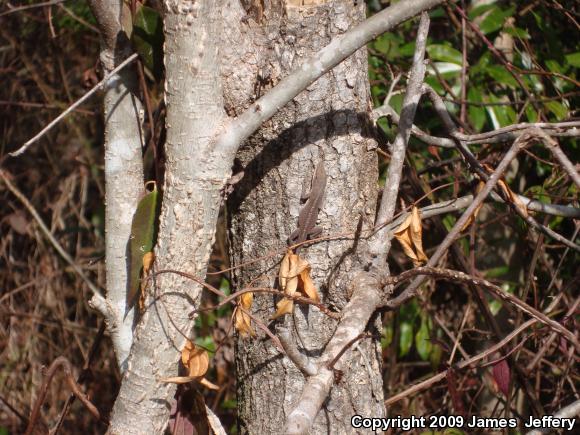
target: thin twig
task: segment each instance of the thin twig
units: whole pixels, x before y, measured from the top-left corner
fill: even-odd
[[[546,352],[553,342],[558,336],[558,332],[553,332],[544,343],[540,349],[534,356],[531,362],[527,366],[525,370],[529,373],[534,369],[537,364],[543,357]],[[568,310],[564,317],[568,317],[573,315],[576,311],[580,305],[580,298],[579,296]]]
[[[525,146],[531,138],[529,135],[523,135],[515,141],[485,185],[456,223],[438,247],[436,251],[431,257],[426,265],[430,267],[435,267],[444,254],[454,242],[473,214],[495,186],[511,162],[515,158],[521,147]],[[398,307],[404,301],[408,300],[410,295],[414,295],[419,286],[424,282],[425,276],[420,276],[413,281],[400,295],[386,302],[390,308]]]
[[[575,418],[580,416],[580,400],[576,400],[576,401],[554,413],[553,418],[556,419],[571,418]],[[535,429],[529,432],[525,435],[539,435],[553,431],[547,428],[545,429]]]
[[[466,134],[456,131],[453,136],[467,144],[496,143],[514,140],[525,130],[531,128],[538,128],[547,131],[551,136],[562,137],[575,137],[580,136],[580,121],[567,121],[556,123],[541,122],[535,123],[522,123],[514,124],[496,129],[492,131],[475,134]],[[433,136],[425,132],[413,124],[411,133],[420,140],[428,144],[444,148],[455,148],[456,145],[453,139],[443,137]],[[384,104],[374,109],[372,113],[372,117],[375,121],[380,118],[384,117],[388,117],[397,125],[400,121],[400,115],[388,104]]]
[[[338,361],[344,354],[347,350],[360,340],[367,337],[373,336],[367,332],[363,332],[352,339],[344,345],[344,346],[330,362],[326,365],[329,370],[334,370],[334,367]]]
[[[80,385],[87,379],[90,368],[95,359],[98,354],[98,350],[105,331],[106,324],[103,320],[94,340],[83,370],[77,378],[77,384]],[[56,435],[60,429],[69,410],[74,401],[76,396],[73,394],[68,398],[56,424],[54,428],[50,430],[50,435]]]
[[[459,132],[441,98],[430,86],[424,84],[424,88],[432,102],[434,108],[451,136],[456,139],[457,148],[469,164],[473,171],[484,181],[489,180],[489,175],[461,138],[462,134]],[[504,190],[500,189],[499,194],[515,213],[521,217],[528,225],[567,246],[579,252],[580,252],[580,246],[564,237],[553,230],[549,227],[541,224],[535,219],[517,206]],[[525,137],[527,141],[535,139],[541,138],[540,129],[534,128],[529,128],[523,132],[521,136],[516,139],[515,143],[519,142],[521,138]]]
[[[486,289],[502,300],[516,306],[522,311],[533,317],[550,328],[568,339],[580,354],[580,343],[574,334],[559,323],[553,320],[513,295],[486,280],[475,277],[462,272],[453,270],[428,267],[418,267],[404,272],[396,276],[387,277],[382,280],[382,286],[391,286],[410,279],[418,275],[438,277],[457,282],[468,283]],[[400,305],[401,299],[397,298],[386,302],[386,306],[392,307]],[[396,299],[398,305],[392,305],[392,301]],[[407,299],[414,295],[410,293],[406,294]]]
[[[415,51],[411,68],[397,133],[391,148],[391,157],[378,213],[376,219],[376,225],[380,226],[392,219],[394,215],[405,156],[417,107],[422,95],[422,85],[426,71],[425,56],[426,44],[430,21],[427,12],[422,12],[417,34]],[[375,265],[380,268],[384,263],[384,257],[388,254],[390,237],[387,230],[383,229],[378,231],[370,247],[371,253],[375,258]]]
[[[90,280],[88,276],[83,271],[75,262],[73,258],[68,254],[52,234],[34,207],[25,196],[11,181],[12,176],[4,170],[0,169],[0,177],[7,187],[12,193],[24,206],[29,212],[35,220],[46,237],[55,249],[61,256],[72,268],[75,272],[85,283],[92,292],[95,298],[103,307],[105,302],[102,292],[98,286]]]
[[[16,157],[24,153],[28,148],[42,137],[70,113],[83,103],[95,93],[106,85],[111,78],[128,65],[138,58],[138,54],[134,53],[122,62],[108,74],[96,85],[91,89],[46,126],[36,135],[25,143],[17,150],[8,154],[11,156]]]
[[[470,366],[476,362],[479,361],[496,352],[516,337],[527,328],[538,321],[535,319],[530,319],[512,332],[501,341],[471,358],[462,361],[454,366],[457,369],[462,369]],[[424,390],[434,384],[446,378],[448,371],[446,370],[435,375],[408,388],[402,392],[395,395],[386,400],[385,401],[385,406],[389,406],[406,397]]]
[[[100,414],[98,410],[83,393],[73,377],[71,364],[63,355],[53,361],[46,373],[45,378],[40,388],[38,396],[30,416],[28,426],[24,435],[31,435],[35,425],[40,415],[40,410],[46,396],[49,385],[54,375],[59,367],[62,367],[69,387],[75,395],[92,414],[95,418],[100,419]]]
[[[52,0],[48,1],[32,4],[25,5],[14,7],[8,10],[1,13],[0,12],[0,17],[25,10],[47,6],[50,6],[62,3],[67,0]]]
[[[575,184],[580,188],[580,175],[576,169],[575,165],[570,161],[566,155],[562,150],[559,145],[557,141],[551,137],[541,130],[538,130],[537,134],[542,141],[545,145],[558,161],[559,161]]]
[[[306,355],[302,354],[296,346],[292,338],[288,329],[284,327],[277,328],[277,334],[282,345],[288,357],[305,376],[312,376],[316,374],[317,370],[317,366]]]

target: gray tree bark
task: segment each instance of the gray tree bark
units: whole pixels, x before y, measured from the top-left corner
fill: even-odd
[[[165,45],[167,128],[165,181],[156,252],[156,267],[160,269],[174,269],[204,278],[218,216],[220,189],[230,173],[230,158],[213,154],[210,139],[224,117],[217,54],[217,35],[221,27],[218,11],[210,1],[190,2],[166,0],[165,5]],[[188,314],[197,303],[202,287],[178,275],[160,275],[145,300],[146,309],[135,332],[127,369],[114,407],[109,430],[110,434],[159,434],[164,432],[169,416],[170,404],[176,385],[165,383],[161,379],[174,375],[177,370],[180,352],[194,325]]]
[[[275,286],[281,255],[267,255],[284,247],[288,236],[296,227],[301,193],[308,184],[317,163],[322,161],[328,175],[326,197],[319,222],[325,236],[350,232],[351,237],[319,243],[302,249],[301,254],[312,264],[312,275],[324,303],[339,311],[349,299],[347,284],[358,264],[356,253],[360,247],[351,240],[359,222],[365,226],[374,220],[377,191],[376,145],[367,128],[370,103],[366,52],[363,48],[310,86],[277,114],[246,142],[237,156],[246,173],[228,202],[233,266],[242,265],[248,260],[265,256],[265,260],[234,270],[235,289],[254,282],[260,285]],[[242,33],[251,35],[259,50],[245,62],[245,71],[256,69],[255,90],[264,92],[283,75],[365,17],[364,4],[355,5],[350,1],[321,2],[308,6],[294,6],[289,1],[284,5],[271,5],[251,17]],[[284,426],[286,418],[299,398],[305,381],[304,376],[288,358],[284,358],[260,329],[255,328],[259,336],[254,339],[237,339],[236,352],[240,433],[279,433]],[[353,414],[382,416],[384,412],[379,345],[365,339],[356,347],[350,364],[317,418],[311,433],[351,433],[350,419]],[[275,301],[271,296],[255,295],[252,312],[266,324],[287,326],[301,352],[312,357],[319,356],[333,333],[337,323],[314,308],[295,307],[295,315],[270,323],[269,318],[275,311]],[[247,90],[226,98],[226,111],[246,106],[252,96]],[[237,83],[226,73],[224,89],[233,88]]]
[[[104,100],[105,135],[104,139],[105,149],[106,216],[106,272],[107,292],[104,307],[98,307],[105,315],[108,330],[111,336],[119,368],[123,372],[126,368],[132,341],[134,310],[127,310],[126,299],[128,285],[127,250],[131,232],[132,219],[144,188],[142,150],[142,104],[136,96],[137,84],[135,71],[128,67],[112,77],[107,83]],[[118,0],[99,1],[91,0],[89,4],[97,20],[100,29],[102,42],[100,61],[106,73],[110,72],[131,54],[130,43],[120,24],[122,2]],[[93,298],[92,302],[94,306],[98,305],[98,300]]]

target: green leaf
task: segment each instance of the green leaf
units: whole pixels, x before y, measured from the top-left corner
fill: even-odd
[[[468,14],[468,19],[473,20],[479,16],[483,15],[486,12],[492,9],[498,8],[497,7],[497,5],[493,4],[484,4],[480,6],[478,6],[472,9]]]
[[[491,53],[487,50],[478,60],[476,63],[469,68],[469,74],[472,79],[479,74],[484,74],[487,68],[490,64],[492,60],[491,57]]]
[[[401,56],[404,57],[412,57],[414,53],[416,44],[415,45],[415,41],[413,41],[408,43],[401,46],[399,50]]]
[[[514,13],[515,8],[512,7],[506,10],[502,10],[499,8],[495,8],[485,17],[481,23],[480,27],[481,31],[485,34],[491,33],[497,31],[501,29],[506,19]]]
[[[414,337],[413,327],[416,318],[419,313],[419,309],[417,301],[413,300],[408,303],[403,305],[400,309],[398,318],[399,332],[399,356],[403,357],[409,352],[412,346]]]
[[[538,120],[538,116],[537,112],[531,104],[528,104],[525,109],[525,112],[528,122],[533,123],[537,122]]]
[[[544,105],[550,112],[554,114],[557,120],[560,121],[567,118],[568,116],[568,109],[561,102],[557,101],[551,101],[544,103]]]
[[[393,33],[385,33],[377,39],[373,45],[375,49],[384,54],[388,60],[392,60],[400,57],[400,52],[399,47],[404,41],[401,36]]]
[[[235,399],[226,399],[221,402],[220,407],[223,409],[236,409],[237,407],[237,400]]]
[[[515,37],[523,39],[530,39],[531,37],[527,30],[521,28],[509,26],[507,26],[504,30],[506,33]]]
[[[430,318],[426,315],[421,315],[421,323],[420,327],[415,336],[415,344],[417,351],[419,355],[423,361],[428,361],[430,356],[433,345],[431,341],[430,333],[432,328]]]
[[[479,132],[485,124],[486,120],[486,113],[484,107],[477,105],[471,105],[471,103],[468,107],[468,112],[469,118],[475,130]],[[468,90],[467,97],[470,102],[481,103],[483,102],[483,89],[472,87]]]
[[[545,63],[547,67],[551,72],[558,73],[565,73],[564,68],[560,65],[558,61],[551,59],[545,61]]]
[[[574,52],[576,53],[569,54],[565,56],[567,63],[574,67],[579,68],[580,68],[580,52]]]
[[[163,25],[161,16],[154,9],[144,6],[140,6],[136,12],[133,21],[133,31],[131,35],[131,40],[145,67],[154,75],[156,79],[160,79],[163,71],[163,44],[164,40],[163,33]]]
[[[393,340],[394,334],[394,329],[391,321],[389,324],[385,326],[384,325],[383,332],[381,339],[381,349],[385,349],[390,346]]]
[[[514,123],[517,115],[514,110],[511,106],[503,105],[496,106],[490,106],[486,107],[487,112],[491,119],[494,128],[502,127]],[[499,98],[493,95],[489,95],[490,102],[503,102]]]
[[[413,343],[413,326],[411,322],[402,322],[400,325],[399,348],[399,356],[403,357],[408,354],[410,350]]]
[[[216,352],[216,345],[212,336],[208,335],[209,336],[201,337],[196,337],[195,340],[195,344],[196,344],[208,350],[209,352],[214,353]]]
[[[452,47],[448,45],[442,44],[430,44],[426,49],[431,59],[445,62],[449,62],[454,63],[458,65],[462,65],[462,56],[461,52]]]
[[[431,351],[429,361],[430,359],[431,367],[436,371],[440,366],[443,353],[443,349],[441,345],[437,343],[433,343],[433,346]],[[442,337],[442,330],[438,328],[436,334],[436,338],[441,339]]]
[[[129,308],[134,304],[140,288],[140,278],[143,265],[143,258],[145,254],[152,251],[156,236],[158,208],[158,192],[156,189],[151,192],[147,193],[141,200],[138,205],[132,221],[130,244],[130,277],[129,288],[126,301]]]
[[[502,66],[496,65],[491,66],[487,67],[486,71],[492,78],[498,82],[514,89],[518,88],[518,83],[513,76],[507,69]]]

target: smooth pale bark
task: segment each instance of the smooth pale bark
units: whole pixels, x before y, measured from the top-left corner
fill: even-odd
[[[232,158],[213,155],[210,137],[224,117],[219,79],[216,37],[221,28],[214,2],[208,0],[195,2],[183,1],[165,1],[165,45],[167,128],[165,185],[156,252],[156,267],[160,269],[174,269],[204,278],[218,216],[220,189],[229,175]],[[170,404],[176,385],[164,383],[161,379],[176,375],[180,352],[193,324],[188,314],[196,303],[202,288],[191,281],[176,275],[165,274],[159,277],[146,299],[146,310],[136,329],[128,366],[113,411],[109,433],[120,434],[158,434],[163,432],[168,420]]]
[[[105,167],[106,206],[105,217],[106,243],[106,320],[120,371],[124,372],[131,345],[134,310],[126,311],[126,297],[128,285],[128,245],[130,237],[132,219],[143,189],[142,134],[142,106],[136,95],[136,81],[135,72],[129,67],[110,78],[106,85],[104,101],[105,130],[104,139],[105,151],[104,155]],[[89,3],[98,23],[102,38],[101,62],[106,72],[110,72],[131,54],[129,43],[120,25],[121,0],[95,1]]]
[[[368,136],[367,126],[370,100],[365,49],[359,51],[311,85],[280,111],[244,144],[237,156],[245,170],[245,175],[227,203],[230,217],[233,266],[258,258],[285,246],[287,237],[296,227],[303,187],[308,187],[316,163],[323,161],[328,177],[326,196],[319,223],[326,235],[355,232],[358,222],[366,224],[373,221],[377,189],[376,143]],[[231,110],[248,105],[252,90],[258,89],[263,93],[306,59],[364,18],[364,4],[343,1],[304,7],[266,8],[260,26],[251,19],[241,32],[250,35],[260,50],[240,64],[242,72],[256,68],[258,80],[231,102]],[[300,397],[305,380],[298,368],[278,351],[256,326],[258,337],[250,340],[238,339],[236,349],[238,392],[238,414],[241,433],[280,433],[290,412]],[[382,416],[384,412],[379,349],[375,342],[364,340],[355,349],[341,381],[335,387],[316,421],[311,433],[351,433],[350,418],[354,414]],[[301,255],[312,264],[312,274],[324,302],[339,311],[349,300],[347,284],[358,263],[353,251],[356,247],[352,239],[325,242],[302,249]],[[297,307],[296,315],[298,338],[291,315],[277,322],[286,326],[299,349],[311,357],[320,356],[337,324],[314,308],[306,309]],[[273,256],[234,271],[235,289],[248,284],[261,275],[260,285],[274,286],[281,256]],[[252,310],[257,317],[275,329],[269,318],[276,310],[272,296],[255,295]],[[224,76],[226,88],[240,85]]]

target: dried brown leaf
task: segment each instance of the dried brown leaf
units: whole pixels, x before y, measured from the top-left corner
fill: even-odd
[[[242,338],[254,337],[256,334],[254,330],[251,325],[251,319],[249,315],[237,307],[234,314],[234,325],[236,329],[240,334]]]
[[[306,267],[300,274],[300,280],[301,286],[300,290],[307,296],[311,299],[317,302],[320,302],[320,298],[318,294],[317,289],[310,275],[311,269],[310,267]]]
[[[412,260],[414,265],[419,266],[428,260],[423,250],[422,241],[422,233],[421,218],[418,209],[414,206],[411,212],[399,227],[395,230],[394,235],[403,248],[405,254]]]
[[[315,285],[310,275],[311,269],[309,263],[298,255],[289,250],[282,260],[279,272],[279,282],[282,292],[289,296],[293,296],[298,292],[318,302],[320,299]],[[284,298],[277,303],[277,308],[276,313],[270,319],[274,319],[293,312],[294,302],[292,299]]]
[[[519,198],[517,194],[515,194],[503,180],[499,180],[498,183],[499,186],[512,203],[513,203],[523,216],[528,217],[528,212],[527,208],[523,202]]]
[[[423,250],[422,241],[422,226],[421,217],[418,208],[415,206],[413,206],[411,216],[412,214],[412,218],[410,226],[411,234],[411,239],[413,243],[416,253],[417,257],[419,263],[425,263],[428,259]]]
[[[243,294],[238,298],[238,302],[240,306],[235,308],[234,315],[234,325],[236,329],[240,334],[242,338],[253,337],[256,335],[251,325],[251,319],[250,315],[243,310],[250,311],[253,301],[253,292],[248,292]]]
[[[168,383],[181,384],[185,384],[196,380],[200,378],[196,377],[186,376],[178,376],[176,377],[172,377],[159,379],[159,382]]]
[[[293,312],[294,302],[293,300],[285,298],[282,298],[277,304],[277,309],[275,314],[271,316],[271,320],[273,320],[287,314],[291,314]]]
[[[155,257],[154,252],[148,252],[144,254],[142,261],[143,265],[142,276],[140,284],[140,290],[138,303],[139,305],[139,312],[142,313],[145,311],[145,302],[146,294],[145,289],[147,285],[147,277],[152,267]]]
[[[464,231],[476,220],[479,213],[483,205],[483,202],[481,202],[469,218],[460,231]],[[485,185],[485,183],[481,181],[480,181],[477,186],[476,191],[476,195],[479,194]]]
[[[215,391],[220,390],[220,387],[214,384],[205,378],[201,378],[199,381],[199,385],[200,384],[206,388]]]
[[[207,372],[209,365],[209,356],[206,350],[196,345],[188,340],[185,345],[181,355],[181,360],[184,366],[188,371],[188,375],[195,378],[203,376]]]

